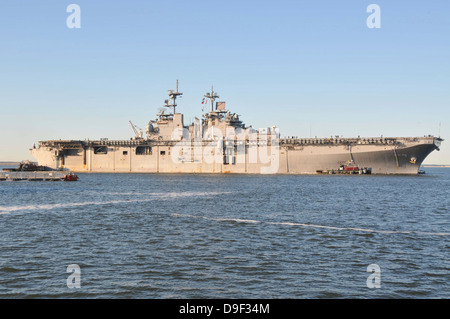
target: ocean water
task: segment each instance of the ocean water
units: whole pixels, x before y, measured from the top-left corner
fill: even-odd
[[[76,182],[56,182],[0,181],[0,298],[296,298],[450,298],[450,168],[426,168],[427,174],[418,176],[287,176],[131,174],[79,174],[80,180]],[[75,264],[81,269],[78,277],[66,267]],[[77,286],[69,288],[68,281]],[[371,267],[379,270],[374,274]]]

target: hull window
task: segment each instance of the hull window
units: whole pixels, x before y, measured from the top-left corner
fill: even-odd
[[[94,147],[94,154],[107,154],[107,147],[105,146],[97,146],[99,147]]]
[[[151,155],[152,153],[152,148],[148,146],[138,146],[136,149],[136,155]]]

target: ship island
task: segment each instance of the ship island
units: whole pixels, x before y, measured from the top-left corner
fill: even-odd
[[[192,123],[185,126],[182,113],[177,112],[177,100],[183,93],[179,92],[177,80],[175,90],[169,90],[168,98],[154,120],[149,121],[144,132],[130,121],[134,136],[127,140],[111,140],[105,137],[98,140],[54,140],[40,141],[30,149],[31,155],[37,160],[37,164],[55,170],[65,170],[84,173],[200,173],[223,174],[227,173],[246,174],[392,174],[415,175],[421,173],[420,167],[427,156],[439,148],[443,139],[430,135],[419,137],[365,137],[345,138],[337,136],[325,138],[280,137],[279,128],[275,126],[257,129],[245,125],[238,114],[229,111],[225,101],[218,101],[219,96],[213,87],[203,97],[202,104],[207,106],[200,119],[195,117]]]

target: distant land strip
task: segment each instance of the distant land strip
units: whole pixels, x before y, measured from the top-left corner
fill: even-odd
[[[426,165],[422,165],[422,167],[442,167],[449,168],[450,166],[450,165],[446,165],[434,164],[424,164]]]

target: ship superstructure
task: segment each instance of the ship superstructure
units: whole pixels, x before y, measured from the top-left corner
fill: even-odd
[[[211,107],[203,114],[201,119],[196,118],[188,127],[184,125],[183,114],[177,112],[177,99],[184,94],[178,91],[178,80],[176,90],[169,90],[169,99],[165,100],[164,109],[158,113],[156,119],[149,122],[145,129],[146,137],[131,124],[136,135],[129,140],[60,140],[40,141],[37,147],[31,148],[31,153],[37,160],[39,164],[56,169],[66,169],[76,172],[139,173],[194,173],[295,174],[337,173],[350,163],[360,171],[369,172],[373,174],[418,174],[420,166],[425,158],[434,150],[438,150],[443,139],[432,136],[417,137],[331,138],[281,138],[277,127],[258,129],[246,126],[240,119],[238,114],[230,112],[223,101],[216,101],[220,97],[213,89],[204,95],[204,101],[209,101]]]

